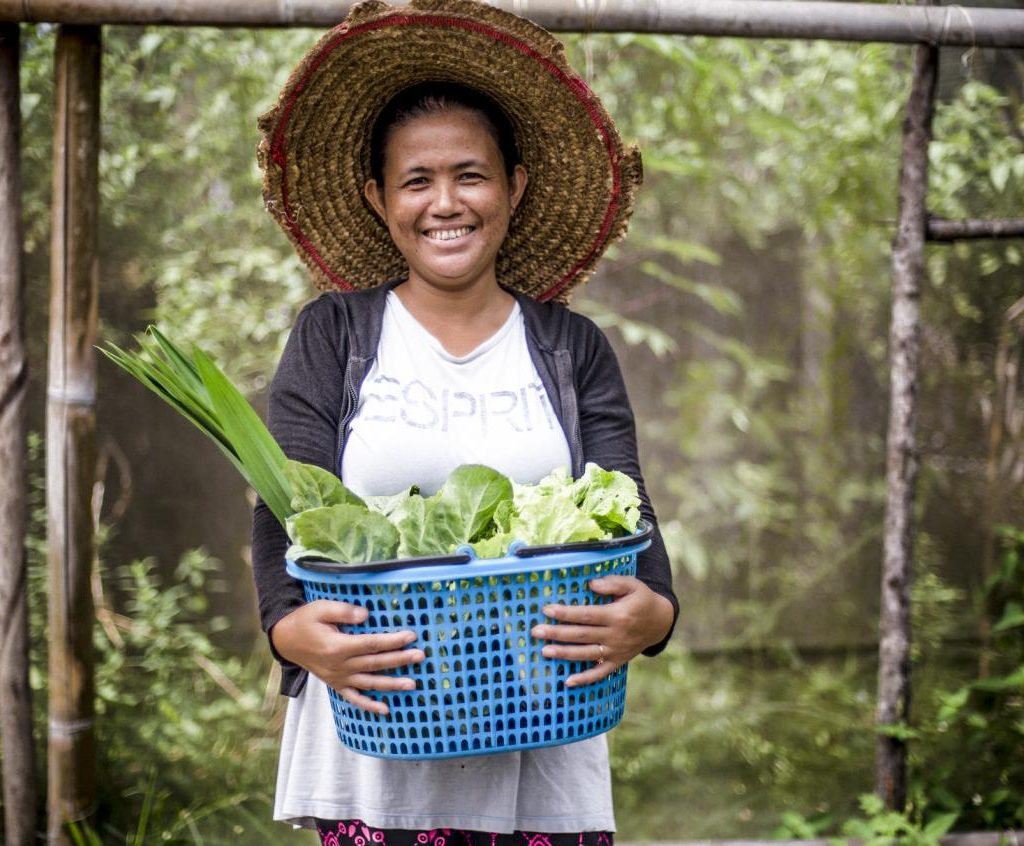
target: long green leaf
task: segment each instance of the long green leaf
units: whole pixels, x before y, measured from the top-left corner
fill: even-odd
[[[212,406],[227,438],[245,469],[250,483],[283,525],[290,513],[291,491],[283,472],[286,457],[255,411],[210,358],[196,348],[193,358],[210,398]]]
[[[154,339],[166,358],[192,390],[195,394],[202,396],[208,401],[208,396],[198,370],[194,363],[155,326],[148,326],[147,334]]]
[[[199,349],[194,349],[191,359],[155,327],[149,327],[148,336],[136,336],[141,352],[130,353],[110,343],[99,351],[156,394],[210,438],[264,501],[283,525],[291,514],[291,488],[283,472],[286,457],[259,416],[213,361]]]
[[[99,348],[102,353],[152,391],[206,434],[215,440],[220,448],[230,453],[232,449],[212,411],[178,383],[176,374],[165,366],[160,367],[136,354],[128,353],[110,343],[107,348]]]

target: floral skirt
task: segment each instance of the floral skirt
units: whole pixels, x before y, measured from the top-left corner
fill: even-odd
[[[344,820],[336,821],[316,819],[316,826],[323,846],[613,846],[613,835],[609,832],[548,833],[518,831],[511,834],[494,833],[453,829],[410,830],[400,829],[379,829],[368,826],[360,820]]]

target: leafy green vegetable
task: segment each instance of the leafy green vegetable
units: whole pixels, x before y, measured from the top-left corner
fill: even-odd
[[[390,496],[372,497],[364,504],[329,473],[289,461],[288,474],[296,493],[294,502],[310,502],[313,510],[300,512],[288,521],[288,532],[294,542],[287,556],[293,560],[310,555],[356,564],[389,558],[413,558],[450,553],[469,543],[480,558],[497,558],[507,553],[509,544],[517,538],[532,546],[609,538],[634,532],[641,513],[636,484],[627,475],[588,464],[582,477],[575,481],[564,467],[548,474],[535,485],[517,485],[496,470],[476,463],[455,468],[435,495],[423,498],[412,488]],[[384,522],[392,528],[393,534],[383,531]],[[342,503],[334,505],[332,499],[341,497]]]
[[[554,544],[611,537],[594,519],[576,506],[574,486],[570,485],[564,487],[542,486],[517,486],[515,503],[517,510],[511,521],[511,535],[531,545]]]
[[[505,502],[510,509],[512,498],[512,482],[494,469],[479,465],[462,465],[454,470],[437,493],[428,499],[417,496],[408,497],[390,516],[400,532],[399,556],[409,557],[448,553],[465,544],[493,533],[493,514]]]
[[[429,508],[427,500],[420,496],[411,496],[390,514],[389,518],[398,530],[400,539],[397,555],[402,558],[424,556],[449,551],[447,547],[438,547],[436,538],[428,519]]]
[[[369,508],[382,514],[388,517],[408,499],[418,493],[419,489],[415,486],[411,487],[396,494],[391,495],[371,496],[366,498],[366,503]]]
[[[574,481],[566,468],[558,468],[535,485],[518,485],[491,467],[464,464],[453,471],[437,493],[424,499],[414,487],[392,495],[371,497],[366,502],[354,494],[331,471],[287,459],[255,411],[210,358],[197,348],[190,359],[152,325],[146,337],[138,337],[141,353],[128,353],[111,344],[102,352],[171,405],[213,440],[287,529],[292,544],[286,555],[293,560],[314,556],[354,565],[380,560],[448,554],[469,543],[480,557],[501,557],[514,539],[535,546],[607,538],[634,532],[640,515],[637,485],[626,475],[588,464],[582,477]]]
[[[494,469],[481,465],[463,465],[453,471],[439,491],[431,513],[431,518],[437,527],[438,534],[450,548],[479,539],[490,532],[493,515],[501,504],[512,500],[513,486],[509,479]]]
[[[296,541],[286,553],[286,557],[295,560],[312,555],[343,563],[357,564],[396,558],[400,536],[394,525],[384,516],[358,505],[345,504],[309,509],[289,518],[287,528],[289,536]]]
[[[588,463],[581,478],[574,483],[576,502],[581,511],[593,517],[604,530],[612,533],[633,533],[639,520],[639,498],[637,485],[633,479],[623,473],[605,470],[593,463]]]
[[[365,503],[348,489],[335,474],[316,466],[287,459],[284,465],[284,475],[290,484],[292,492],[291,509],[293,513],[326,506],[348,504],[365,507]]]
[[[283,524],[291,512],[291,489],[283,469],[286,457],[258,415],[213,361],[200,350],[194,349],[191,360],[154,326],[149,326],[146,336],[136,336],[141,352],[127,352],[112,344],[100,349],[102,353],[156,394],[212,439]]]

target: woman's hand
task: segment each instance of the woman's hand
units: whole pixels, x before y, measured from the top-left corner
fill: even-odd
[[[414,679],[383,674],[379,671],[421,662],[425,657],[422,650],[404,648],[416,640],[416,634],[410,631],[370,634],[352,634],[339,631],[338,625],[363,623],[367,617],[367,609],[350,603],[327,600],[319,600],[301,606],[278,621],[271,629],[270,636],[274,647],[281,656],[311,672],[335,690],[350,704],[375,713],[387,714],[389,710],[385,703],[377,701],[360,692],[366,690],[389,691],[415,690]]]
[[[530,632],[536,638],[553,641],[542,648],[544,657],[576,661],[592,662],[593,666],[586,671],[569,676],[565,686],[572,687],[592,683],[604,678],[648,647],[660,642],[668,632],[672,623],[674,610],[669,600],[653,591],[637,578],[626,576],[608,576],[591,580],[589,588],[596,593],[615,597],[612,602],[602,605],[571,606],[560,604],[546,605],[543,610],[546,616],[556,621],[558,625],[542,624],[534,627]]]

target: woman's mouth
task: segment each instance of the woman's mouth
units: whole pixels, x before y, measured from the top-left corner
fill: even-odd
[[[453,229],[429,229],[424,231],[424,235],[431,240],[442,241],[448,241],[463,237],[471,233],[475,228],[471,226],[465,226]]]

